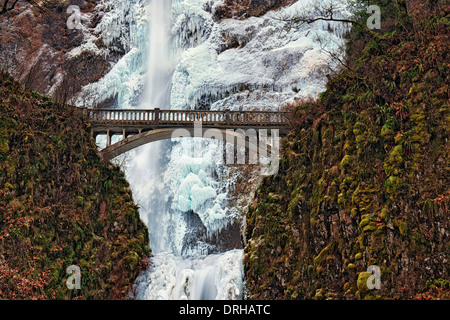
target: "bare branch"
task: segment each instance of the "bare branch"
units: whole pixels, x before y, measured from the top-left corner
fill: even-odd
[[[353,19],[341,17],[336,17],[336,13],[338,8],[333,1],[328,2],[316,4],[309,12],[302,13],[298,13],[292,16],[282,16],[274,17],[275,20],[281,21],[287,24],[286,27],[289,31],[292,28],[300,28],[304,24],[311,24],[315,22],[320,21],[336,22],[350,24],[359,26],[364,32],[373,38],[380,39],[381,37],[379,34],[370,29],[361,21]]]

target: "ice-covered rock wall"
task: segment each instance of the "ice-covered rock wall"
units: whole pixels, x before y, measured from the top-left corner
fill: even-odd
[[[80,94],[74,98],[74,103],[79,106],[90,106],[95,107],[108,100],[113,101],[109,106],[113,106],[122,108],[135,107],[139,102],[139,97],[143,89],[148,51],[148,24],[150,7],[147,0],[130,0],[126,1],[114,0],[101,0],[96,9],[101,20],[94,29],[83,30],[85,35],[83,44],[67,54],[71,56],[76,56],[86,51],[108,56],[111,51],[123,51],[124,55],[116,62],[108,74],[107,74],[97,82],[85,86]],[[106,48],[97,45],[100,41]]]
[[[176,44],[185,45],[177,48],[181,53],[173,76],[171,95],[171,109],[252,110],[277,110],[293,99],[309,96],[317,96],[324,88],[329,68],[337,68],[336,62],[326,51],[341,54],[345,27],[340,24],[318,23],[303,26],[303,28],[287,30],[284,23],[278,20],[279,15],[291,15],[308,9],[312,1],[299,1],[293,5],[278,12],[271,12],[261,17],[253,17],[243,20],[226,19],[220,22],[213,21],[212,14],[205,11],[205,1],[180,1],[177,6],[184,7],[183,14],[175,15],[175,22],[172,31]],[[198,214],[209,232],[214,232],[239,216],[236,208],[228,208],[230,178],[227,169],[219,159],[223,149],[221,145],[214,147],[215,142],[204,142],[202,158],[197,160],[195,169],[191,165],[194,160],[182,156],[182,150],[189,149],[191,141],[181,141],[172,148],[172,154],[165,177],[167,184],[171,186],[172,208],[182,210],[192,209]],[[178,41],[181,39],[195,39],[195,41]],[[224,182],[212,177],[224,177]]]

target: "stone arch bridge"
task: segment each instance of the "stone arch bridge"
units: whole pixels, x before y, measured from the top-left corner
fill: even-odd
[[[274,132],[281,137],[289,133],[288,112],[274,111],[211,111],[154,109],[150,110],[136,109],[94,109],[84,108],[83,112],[91,125],[91,132],[94,140],[100,135],[106,135],[106,147],[100,153],[103,158],[109,160],[121,154],[148,143],[161,140],[171,139],[176,131],[182,132],[191,137],[198,136],[198,130],[201,130],[202,137],[223,140],[231,135],[245,142],[246,149],[255,148],[254,143],[245,132],[249,131],[261,133]],[[112,144],[112,139],[114,135],[119,135],[123,138],[119,142]],[[201,129],[198,128],[201,123]],[[208,134],[212,132],[216,134]]]

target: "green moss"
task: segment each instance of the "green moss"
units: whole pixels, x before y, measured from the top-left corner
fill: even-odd
[[[393,138],[394,134],[394,130],[392,128],[390,124],[386,124],[382,127],[381,131],[381,135],[384,139],[389,140]]]
[[[300,194],[298,194],[289,202],[287,211],[288,213],[291,217],[298,208],[298,207],[301,203],[305,201],[305,199],[304,195]]]
[[[126,265],[131,269],[133,270],[134,269],[138,266],[140,259],[139,255],[135,252],[134,251],[130,251],[128,255],[126,256],[125,261]]]
[[[6,184],[5,182],[4,189],[6,191],[14,190],[15,188],[11,183],[7,182]]]
[[[315,300],[323,300],[325,298],[324,295],[323,291],[325,290],[322,289],[317,289],[316,291],[315,298],[314,296]]]
[[[367,129],[367,125],[364,123],[360,122],[356,122],[353,128],[353,134],[358,137],[359,136],[361,136],[366,130]]]
[[[359,227],[361,230],[370,223],[370,220],[368,219],[365,219],[361,220],[361,221],[359,225]]]
[[[8,153],[9,149],[9,139],[8,141],[7,133],[5,128],[1,128],[0,131],[0,154],[6,155]]]
[[[357,285],[358,291],[362,294],[364,294],[368,292],[369,290],[367,283],[368,280],[372,275],[368,273],[364,272],[360,272],[358,275],[357,281]]]
[[[386,220],[388,218],[389,210],[385,208],[384,207],[381,211],[380,216],[382,219]]]
[[[314,265],[319,265],[324,261],[334,248],[335,246],[335,242],[332,242],[326,246],[314,259]]]
[[[385,188],[386,193],[391,194],[393,194],[399,191],[399,190],[403,185],[402,180],[398,177],[394,176],[390,176],[386,181],[384,186]]]
[[[363,228],[363,232],[368,232],[375,231],[377,229],[375,225],[371,224],[368,225]]]
[[[401,235],[406,236],[408,235],[408,231],[409,229],[407,223],[401,220],[394,220],[394,227],[395,225],[398,229]]]
[[[350,165],[351,159],[350,155],[345,155],[343,159],[341,161],[341,166],[342,168],[346,168]]]
[[[277,203],[277,202],[281,201],[282,197],[281,195],[273,193],[269,193],[268,198],[269,203]]]
[[[390,154],[387,160],[384,165],[385,173],[388,175],[399,175],[404,161],[403,156],[403,146],[401,145],[397,145]]]
[[[346,195],[345,193],[340,193],[338,196],[338,202],[336,202],[340,205],[344,204],[346,201],[347,200]]]

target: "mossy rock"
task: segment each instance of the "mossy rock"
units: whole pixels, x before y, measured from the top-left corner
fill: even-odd
[[[343,159],[341,161],[341,166],[342,168],[346,168],[349,167],[351,160],[351,156],[349,155],[345,155]]]
[[[373,275],[366,272],[360,272],[358,275],[357,281],[357,285],[358,291],[362,294],[364,294],[370,291],[367,285],[367,283],[368,279]]]
[[[359,227],[361,230],[370,223],[370,220],[367,218],[364,219],[360,222]]]
[[[138,266],[140,259],[139,255],[135,252],[134,251],[130,251],[128,255],[126,256],[125,261],[126,265],[131,269],[135,269]]]

